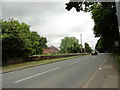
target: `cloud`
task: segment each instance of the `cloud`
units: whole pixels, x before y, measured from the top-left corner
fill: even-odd
[[[4,0],[1,2],[64,2],[65,3],[70,1],[68,0]]]
[[[94,39],[93,31],[92,29],[94,25],[93,19],[92,21],[90,13],[78,12],[75,11],[75,9],[70,10],[72,11],[67,11],[65,8],[65,3],[63,2],[3,2],[2,8],[2,12],[3,18],[4,19],[6,20],[10,18],[17,19],[18,21],[26,23],[30,25],[31,27],[30,29],[33,31],[37,31],[41,36],[45,36],[46,37],[48,41],[48,45],[54,45],[57,47],[59,47],[60,43],[62,38],[71,36],[75,36],[78,40],[80,38],[79,36],[81,32],[83,35],[83,42],[86,42],[91,43],[92,41],[96,43],[96,41],[98,40]]]

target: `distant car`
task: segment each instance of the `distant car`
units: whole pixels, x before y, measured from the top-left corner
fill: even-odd
[[[93,51],[92,50],[91,55],[97,55],[98,54],[97,51]]]

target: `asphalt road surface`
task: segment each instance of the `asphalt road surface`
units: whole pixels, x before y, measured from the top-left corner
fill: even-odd
[[[72,59],[67,60],[53,63],[40,66],[33,67],[21,70],[11,72],[2,74],[2,88],[81,88],[86,82],[100,66],[107,58],[109,55],[110,54],[106,54],[102,53],[103,54],[93,55],[83,56],[78,58]]]

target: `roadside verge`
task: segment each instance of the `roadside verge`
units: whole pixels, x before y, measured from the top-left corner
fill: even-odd
[[[80,57],[82,56],[73,56],[69,57],[59,58],[53,59],[43,60],[39,61],[35,61],[23,63],[19,64],[11,65],[3,67],[1,67],[0,72],[1,73],[5,73],[14,71],[19,70],[21,70],[27,68],[38,66],[51,63],[65,60],[76,58]],[[83,54],[83,56],[84,56],[84,55]]]

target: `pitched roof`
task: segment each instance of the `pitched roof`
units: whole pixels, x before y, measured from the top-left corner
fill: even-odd
[[[48,47],[48,49],[59,50],[59,49],[52,45],[53,46]]]

